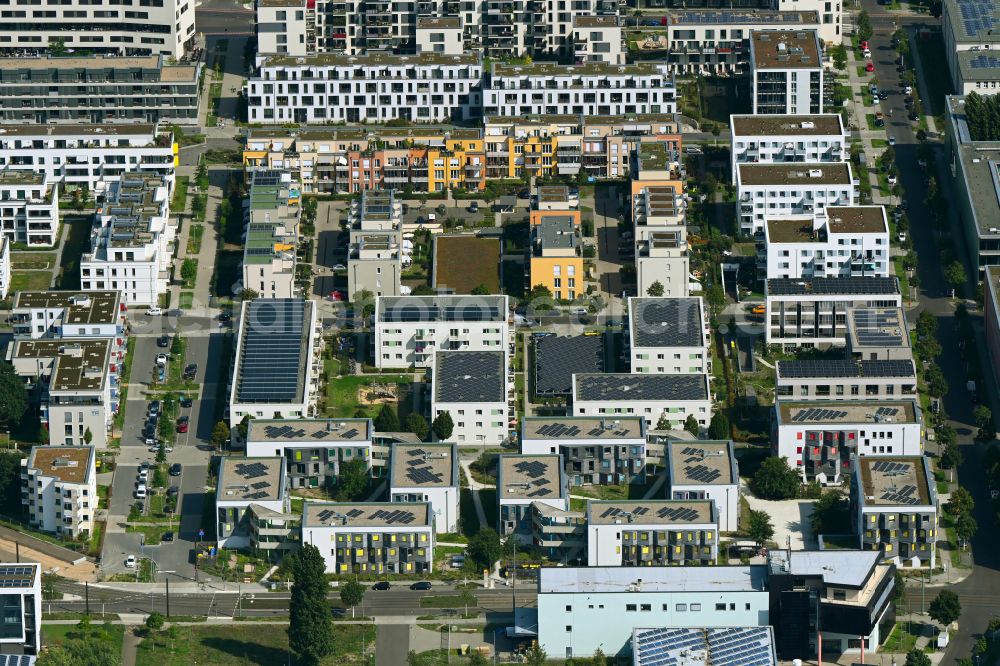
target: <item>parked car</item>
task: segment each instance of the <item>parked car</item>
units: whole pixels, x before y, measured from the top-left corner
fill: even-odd
[[[164,366],[167,364],[168,358],[167,354],[162,353],[157,355],[155,361],[158,366]]]
[[[185,416],[181,416],[177,421],[176,428],[177,433],[187,433],[189,430],[189,417]]]
[[[164,334],[159,337],[157,341],[157,345],[162,348],[166,348],[169,347],[170,341],[168,335]]]
[[[390,589],[390,583],[387,581],[381,581],[376,583],[372,586],[372,590],[383,591]]]
[[[179,401],[180,406],[184,408],[190,408],[193,404],[193,399],[188,396],[182,396]]]
[[[198,367],[196,363],[193,363],[186,365],[183,371],[183,379],[188,380],[194,379],[197,372]]]
[[[347,269],[346,265],[339,263],[332,266],[332,270],[337,271],[343,271],[347,270]]]
[[[148,316],[163,316],[163,310],[158,307],[154,306],[147,309],[145,314]]]
[[[156,430],[155,426],[147,426],[144,432],[143,436],[143,440],[146,445],[155,447],[157,443]]]
[[[175,463],[170,466],[169,471],[170,476],[180,476],[182,473],[182,465],[179,463]]]
[[[166,493],[168,497],[175,497],[179,495],[179,486],[170,486]]]
[[[145,499],[147,496],[147,486],[144,484],[140,484],[136,489],[135,494],[136,499]]]
[[[902,243],[906,241],[906,233],[901,231],[897,233],[897,237],[898,241]]]
[[[761,315],[766,313],[766,305],[756,305],[751,310],[752,314],[756,314]]]
[[[907,85],[903,87],[903,91],[905,95],[911,95],[913,91],[913,90],[912,86]]]
[[[873,63],[870,61],[868,61],[865,66],[865,71],[869,73],[870,73],[874,72],[875,68]]]
[[[158,417],[160,409],[160,403],[158,400],[154,400],[149,403],[148,415],[152,418]]]
[[[479,205],[477,201],[472,201],[468,209],[470,213],[478,213],[479,209]]]
[[[430,590],[432,587],[431,583],[427,581],[422,581],[414,583],[410,586],[410,590]]]
[[[232,320],[232,315],[228,312],[223,312],[219,315],[218,320],[223,323],[228,322]]]
[[[888,143],[891,147],[896,145],[896,141],[895,137],[891,136],[888,139]]]
[[[135,568],[137,564],[137,558],[133,555],[129,555],[125,560],[124,564],[126,568]]]
[[[163,534],[160,541],[169,543],[174,541],[174,532],[170,531]]]

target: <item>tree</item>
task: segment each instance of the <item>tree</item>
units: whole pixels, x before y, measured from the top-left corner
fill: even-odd
[[[813,512],[810,519],[813,534],[844,534],[850,529],[849,503],[843,495],[835,490],[830,490],[820,495],[813,507]]]
[[[771,522],[770,517],[765,511],[760,511],[750,510],[748,519],[747,532],[748,537],[754,541],[760,549],[768,541],[772,539],[774,535],[774,528]]]
[[[158,446],[155,459],[158,464],[162,464],[166,462],[167,456],[165,448],[165,441],[161,440]]]
[[[145,628],[150,631],[159,631],[163,626],[165,622],[164,616],[158,612],[153,612],[145,619]]]
[[[963,487],[959,486],[952,493],[948,502],[945,506],[945,510],[952,516],[958,516],[971,513],[975,505],[971,493]]]
[[[607,666],[608,662],[605,653],[598,647],[593,654],[590,660],[590,666]]]
[[[395,409],[386,402],[382,406],[374,421],[375,430],[381,432],[398,432],[400,428],[399,420]]]
[[[545,666],[547,659],[547,654],[543,648],[539,645],[535,644],[525,653],[526,663],[530,666]]]
[[[0,367],[0,423],[9,428],[17,425],[21,420],[28,407],[28,397],[24,382],[15,372],[12,364],[2,363]]]
[[[993,423],[991,410],[984,405],[978,405],[974,411],[974,417],[978,430],[976,439],[984,442],[993,440],[997,434]]]
[[[658,281],[654,281],[647,289],[647,295],[651,297],[662,297],[664,293],[664,288],[662,284]]]
[[[474,295],[490,295],[490,290],[485,284],[481,283],[473,289],[471,293]]]
[[[845,45],[841,44],[838,44],[831,49],[831,55],[834,66],[837,70],[846,70],[848,55]]]
[[[468,541],[466,552],[468,558],[473,564],[477,571],[484,570],[491,570],[494,564],[500,560],[504,549],[498,533],[490,527],[481,527],[478,533],[472,536]]]
[[[336,500],[341,501],[356,501],[361,499],[368,485],[368,467],[366,461],[360,458],[356,458],[341,464],[340,473],[336,480]]]
[[[447,441],[451,436],[454,429],[454,423],[448,411],[442,411],[433,421],[431,427],[437,441]]]
[[[468,610],[469,606],[475,606],[477,602],[475,595],[468,589],[463,589],[459,595],[459,601],[465,606],[465,615],[468,615]]]
[[[750,486],[755,495],[763,499],[774,500],[781,500],[793,498],[797,495],[800,482],[799,474],[789,467],[786,459],[779,457],[770,457],[765,459],[751,481]]]
[[[334,650],[334,638],[329,605],[326,598],[328,587],[325,572],[325,562],[319,550],[311,544],[305,544],[294,554],[293,571],[294,584],[292,588],[290,602],[289,647],[298,657],[301,662],[310,666],[315,666]]]
[[[857,34],[860,40],[865,41],[870,40],[873,33],[870,17],[866,10],[862,10],[859,14],[857,18],[856,28]]]
[[[426,440],[430,430],[426,420],[422,415],[416,412],[411,412],[405,420],[405,430],[417,436],[422,441]]]
[[[671,423],[666,413],[662,413],[657,422],[656,429],[659,430],[671,430]]]
[[[960,261],[956,260],[947,266],[944,272],[944,276],[949,285],[955,290],[959,290],[967,281],[967,277],[965,269],[963,265]]]
[[[716,412],[713,416],[709,424],[708,435],[710,439],[717,440],[727,440],[731,438],[731,432],[729,420],[722,412]]]
[[[5,506],[5,511],[16,516],[24,509],[20,495],[20,473],[22,456],[16,449],[9,451],[0,451],[0,505]]]
[[[366,289],[357,292],[353,295],[351,301],[355,308],[355,313],[357,313],[360,307],[362,318],[367,319],[374,314],[375,308],[374,294],[370,291]]]
[[[693,414],[689,414],[686,419],[684,425],[685,430],[697,437],[700,432],[699,425]]]
[[[182,263],[180,274],[182,280],[186,286],[192,286],[197,278],[198,267],[196,261],[192,259],[185,259]]]
[[[978,522],[969,514],[962,514],[955,520],[955,531],[956,535],[961,541],[966,543],[972,539],[978,530]]]
[[[477,650],[473,650],[470,655],[469,666],[489,666],[490,663],[487,659],[482,653]]]
[[[721,285],[717,284],[713,284],[705,291],[705,299],[713,312],[717,312],[725,307],[727,300],[725,292]]]
[[[89,427],[87,427],[84,433],[83,437],[85,444],[89,446],[93,440],[93,434]]]
[[[184,343],[179,335],[175,335],[171,342],[170,352],[172,356],[180,357],[184,351]]]
[[[928,655],[921,650],[914,649],[907,653],[905,663],[904,661],[905,666],[931,666],[931,662]]]
[[[930,617],[943,625],[947,626],[956,621],[960,617],[962,610],[960,601],[956,593],[950,590],[941,590],[936,597],[931,603],[928,609],[928,613]]]
[[[228,426],[222,419],[214,426],[211,439],[213,445],[217,451],[221,451],[228,442],[231,434]]]
[[[157,428],[161,442],[167,442],[172,441],[176,431],[176,427],[173,419],[165,417],[160,418],[158,424]]]
[[[932,397],[941,398],[947,393],[949,388],[947,380],[939,366],[935,364],[930,366],[925,374],[925,379],[927,384],[928,392]],[[920,355],[929,361],[935,357],[929,356]]]
[[[961,463],[962,459],[962,455],[957,444],[952,443],[948,445],[943,449],[940,461],[940,467],[943,469],[956,469]]]
[[[536,311],[552,310],[553,302],[553,298],[552,293],[546,285],[538,284],[531,289],[527,296],[528,303],[530,308]]]
[[[362,603],[364,597],[365,591],[364,587],[356,581],[349,581],[341,588],[340,599],[345,606],[352,609],[352,617],[354,617],[354,607]]]

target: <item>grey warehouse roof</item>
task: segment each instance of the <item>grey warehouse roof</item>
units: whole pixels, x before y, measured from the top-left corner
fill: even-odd
[[[639,592],[745,592],[766,590],[767,568],[764,564],[745,566],[680,567],[542,567],[539,571],[539,593],[625,593],[638,584]]]
[[[504,351],[438,351],[435,356],[435,363],[433,378],[435,401],[440,403],[467,402],[506,402],[506,373]]]
[[[593,401],[650,400],[682,400],[686,401],[707,400],[709,397],[707,376],[703,374],[678,375],[630,374],[618,373],[616,374],[593,374],[575,375],[575,395],[578,400]]]
[[[550,336],[535,339],[535,392],[539,395],[568,395],[572,393],[572,378],[574,374],[591,373],[601,373],[604,369],[604,336]]]
[[[705,345],[704,330],[701,314],[701,302],[699,298],[630,298],[630,321],[631,343],[633,347],[700,347]]]

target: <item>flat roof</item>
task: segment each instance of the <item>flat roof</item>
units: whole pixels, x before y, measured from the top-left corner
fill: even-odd
[[[783,565],[787,563],[787,573],[800,576],[820,576],[829,585],[857,588],[863,588],[874,568],[881,563],[882,555],[879,550],[855,550],[793,551],[773,549],[769,551],[769,559],[776,572],[781,571]]]
[[[675,150],[668,149],[665,143],[659,142],[644,142],[639,144],[637,154],[640,171],[646,170],[651,171],[664,171],[669,169],[677,163],[679,156]]]
[[[591,525],[610,525],[614,524],[628,526],[642,525],[675,526],[714,523],[716,519],[711,500],[654,500],[632,501],[606,500],[589,500],[587,522]]]
[[[354,444],[371,442],[372,436],[372,419],[354,418],[335,419],[330,419],[251,419],[248,425],[247,438],[248,442],[268,442],[298,445],[325,445],[333,442]]]
[[[866,206],[827,206],[826,213],[829,224],[830,233],[848,234],[867,233],[888,233],[888,225],[884,207],[879,205],[870,205]]]
[[[737,483],[734,455],[731,442],[727,440],[673,440],[666,443],[670,468],[670,485],[728,485]]]
[[[386,323],[476,322],[502,322],[507,320],[507,297],[499,295],[444,295],[442,296],[421,296],[377,297],[377,311],[378,321]]]
[[[76,339],[72,340],[60,339],[23,340],[14,342],[13,358],[26,359],[53,359],[53,364],[49,391],[94,391],[102,388],[106,380],[110,361],[110,338],[97,338],[95,339]]]
[[[469,234],[441,235],[435,237],[433,243],[433,284],[435,288],[452,291],[457,294],[469,294],[482,284],[491,294],[500,293],[500,260],[502,251],[500,239],[496,237],[482,237]]]
[[[9,136],[34,137],[45,137],[60,136],[64,137],[87,136],[137,136],[152,137],[156,132],[157,126],[153,124],[136,123],[122,124],[105,123],[101,124],[66,124],[50,123],[52,124],[32,125],[0,124],[0,138],[5,138]]]
[[[666,10],[668,25],[705,24],[709,25],[742,24],[758,25],[767,23],[799,25],[810,22],[819,23],[818,13],[814,11],[777,11],[765,9],[740,9],[736,8],[724,9],[701,8],[688,10],[680,9],[670,9]],[[650,8],[648,12],[652,14],[664,12],[663,10]]]
[[[914,377],[914,362],[908,359],[888,360],[823,359],[796,359],[777,361],[777,379],[816,378],[907,378]]]
[[[745,185],[796,185],[808,187],[823,185],[852,185],[851,171],[848,163],[828,163],[819,163],[769,164],[751,163],[738,164],[739,183]]]
[[[533,228],[542,250],[559,249],[571,249],[579,246],[579,239],[574,218],[566,215],[545,215],[540,223]]]
[[[124,316],[121,305],[121,291],[89,291],[85,292],[63,291],[22,291],[14,294],[13,311],[21,308],[30,309],[64,309],[63,324],[115,324]]]
[[[1000,42],[1000,30],[995,29],[1000,25],[1000,9],[993,0],[944,0],[943,11],[947,15],[955,42],[984,44]]]
[[[922,456],[902,457],[872,457],[864,456],[857,459],[864,495],[863,502],[864,506],[935,506],[928,481],[929,472],[926,458]]]
[[[875,276],[865,277],[815,277],[808,280],[788,278],[767,279],[767,296],[811,295],[822,296],[845,295],[882,296],[899,295],[899,286],[898,279],[894,276],[881,277]]]
[[[619,65],[600,62],[589,62],[576,65],[566,65],[549,62],[533,62],[529,64],[510,64],[494,62],[492,73],[494,77],[548,76],[561,77],[596,76],[637,76],[660,75],[672,82],[672,76],[661,70],[663,63],[643,62],[638,62],[625,65]]]
[[[223,457],[220,464],[216,497],[217,501],[277,501],[283,497],[282,477],[285,464],[284,457]]]
[[[646,431],[644,418],[636,416],[617,416],[605,418],[581,416],[550,417],[546,416],[525,416],[522,420],[522,440],[556,440],[573,441],[583,439],[617,440],[636,439],[644,439]]]
[[[419,29],[432,29],[436,28],[459,29],[463,26],[460,16],[418,16],[416,26]]]
[[[769,243],[784,244],[821,242],[819,230],[814,230],[814,218],[808,217],[784,217],[765,220],[767,232],[767,239]]]
[[[93,446],[36,446],[31,449],[28,464],[29,469],[34,469],[46,476],[55,478],[67,483],[83,483],[87,482],[96,451]]]
[[[619,17],[614,15],[585,15],[581,16],[574,16],[573,21],[573,26],[580,28],[593,28],[616,27],[621,25]]]
[[[710,664],[720,666],[777,666],[778,662],[775,651],[773,626],[752,626],[747,627],[695,628],[681,627],[647,628],[634,628],[632,634],[633,666],[650,666]]]
[[[501,351],[438,351],[435,355],[433,375],[433,388],[436,403],[460,403],[465,402],[506,403],[507,390],[506,365],[505,353]]]
[[[910,340],[904,311],[899,307],[892,308],[851,308],[847,314],[848,336],[852,350],[870,347],[883,348],[887,347],[900,348],[910,348]]]
[[[615,401],[667,401],[671,400],[692,401],[709,399],[708,378],[706,374],[694,373],[687,375],[668,375],[613,373],[603,374],[575,374],[575,396],[578,401],[605,401],[612,405]]]
[[[565,494],[562,485],[562,467],[561,456],[554,454],[531,455],[501,454],[498,458],[498,490],[500,499],[527,499],[534,500],[563,498]]]
[[[994,81],[1000,78],[1000,58],[988,52],[965,50],[959,50],[955,55],[961,78],[963,82],[984,81]]]
[[[574,374],[601,373],[604,369],[604,335],[592,336],[562,336],[550,335],[535,339],[534,344],[535,352],[534,359],[535,393],[539,395],[572,395],[572,379]]]
[[[1000,217],[1000,141],[978,141],[972,140],[965,111],[965,98],[961,96],[948,96],[947,101],[950,121],[954,126],[955,145],[961,164],[960,178],[964,177],[965,187],[980,237],[1000,238],[1000,226],[997,222]],[[1000,30],[995,37],[1000,40]]]
[[[41,565],[37,563],[25,562],[27,563],[18,563],[0,564],[0,588],[6,589],[17,588],[26,588],[33,587],[41,570]]]
[[[459,483],[458,476],[457,445],[453,444],[393,444],[391,451],[390,488],[432,487],[457,487]]]
[[[0,170],[0,185],[45,185],[47,177],[46,172],[37,172],[26,170],[8,168]]]
[[[752,68],[757,69],[796,69],[821,67],[818,36],[816,30],[753,30],[750,35],[752,59]]]
[[[845,131],[839,114],[825,114],[807,115],[733,114],[731,118],[731,125],[736,135],[741,137],[764,136],[828,136],[832,135],[843,136]]]
[[[701,299],[697,297],[671,298],[634,297],[628,300],[629,327],[632,347],[706,347]]]
[[[319,502],[306,501],[304,505],[302,527],[343,527],[347,528],[370,527],[393,527],[403,529],[413,529],[431,526],[433,514],[428,503],[401,503],[379,502],[357,503]]]
[[[453,65],[480,65],[480,54],[468,53],[457,55],[449,55],[430,52],[413,55],[400,55],[376,52],[363,55],[350,55],[331,53],[318,54],[307,56],[292,56],[282,55],[268,56],[261,65],[261,69],[272,67],[313,67],[334,66],[341,67],[422,66],[427,67]]]
[[[638,587],[637,593],[684,592],[766,592],[767,570],[766,565],[706,567],[699,566],[609,567],[540,567],[538,594],[557,593],[621,593],[633,591]]]
[[[900,423],[920,423],[920,412],[913,400],[881,401],[786,401],[779,400],[775,407],[779,423],[785,425],[862,425]]]
[[[315,306],[312,302],[298,299],[256,299],[243,304],[239,329],[240,349],[236,364],[235,381],[235,402],[240,403],[300,403],[305,400],[307,364],[312,361],[308,356],[312,334],[310,316]]]

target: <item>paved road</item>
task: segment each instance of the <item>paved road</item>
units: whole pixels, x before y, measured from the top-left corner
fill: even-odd
[[[196,9],[196,31],[206,35],[254,35],[252,9],[232,0],[205,0]]]
[[[377,627],[376,650],[376,666],[393,666],[406,663],[409,649],[409,624],[382,624]]]

